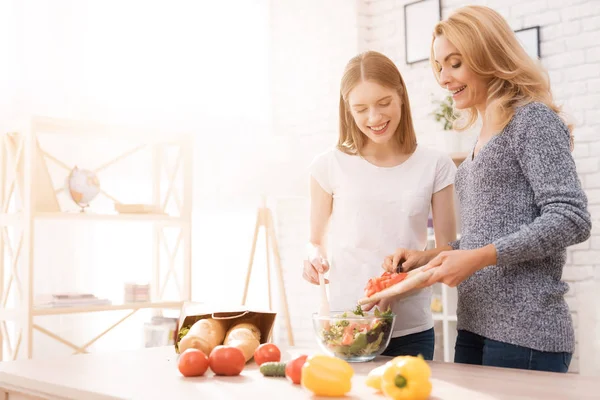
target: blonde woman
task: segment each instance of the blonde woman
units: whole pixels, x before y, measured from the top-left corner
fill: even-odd
[[[567,372],[574,349],[574,332],[569,310],[563,296],[569,288],[561,279],[568,246],[584,241],[589,237],[591,225],[586,196],[580,185],[571,151],[571,133],[554,102],[546,73],[521,47],[507,22],[497,12],[485,7],[469,6],[459,9],[435,27],[430,61],[439,84],[451,92],[456,109],[464,114],[456,124],[459,130],[469,127],[479,118],[482,124],[478,139],[470,155],[458,168],[455,186],[459,198],[462,233],[460,240],[437,249],[438,256],[398,248],[395,258],[422,258],[417,264],[429,263],[425,269],[436,268],[430,283],[439,282],[458,287],[458,335],[455,348],[455,362],[558,372]],[[386,260],[386,268],[392,268],[394,256]]]
[[[364,296],[364,288],[370,278],[381,275],[381,264],[385,256],[400,246],[426,248],[428,215],[432,209],[437,243],[446,243],[457,238],[453,208],[453,184],[456,167],[448,155],[425,148],[417,143],[406,87],[398,69],[390,59],[379,53],[370,51],[352,58],[347,65],[341,83],[339,106],[340,121],[338,145],[317,156],[311,166],[311,209],[309,255],[302,274],[305,280],[318,285],[318,273],[328,272],[331,310],[351,310],[356,308],[357,300]],[[391,355],[421,355],[427,359],[433,359],[434,343],[433,323],[430,308],[431,291],[428,287],[400,300],[382,301],[376,305],[383,311],[390,306],[397,316],[390,344],[384,354]],[[326,253],[325,238],[328,229],[330,244]],[[366,310],[374,308],[372,303]]]

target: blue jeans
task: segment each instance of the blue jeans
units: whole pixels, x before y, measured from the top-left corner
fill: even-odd
[[[570,365],[572,354],[564,352],[545,352],[493,340],[484,337],[465,330],[459,330],[456,341],[454,363],[460,363],[533,370],[566,373]]]
[[[394,338],[391,339],[389,344],[382,355],[387,356],[396,357],[394,356],[407,355],[416,356],[421,354],[425,360],[432,360],[434,354],[435,338],[434,329],[432,328],[425,331]]]

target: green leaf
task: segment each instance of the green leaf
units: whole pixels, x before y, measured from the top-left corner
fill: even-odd
[[[451,130],[453,122],[456,118],[454,111],[452,97],[448,94],[442,101],[438,100],[434,100],[433,103],[438,105],[432,114],[437,122],[442,122],[444,130]]]
[[[353,310],[353,313],[356,315],[364,316],[364,313],[361,306],[359,305],[358,304],[355,310]]]
[[[190,328],[191,327],[183,327],[179,330],[178,335],[178,339],[175,346],[177,351],[179,350],[178,347],[178,345],[182,338],[189,332]]]
[[[348,349],[350,353],[358,353],[367,346],[367,338],[366,334],[362,333],[359,333],[355,338],[354,342],[350,345],[349,349]]]

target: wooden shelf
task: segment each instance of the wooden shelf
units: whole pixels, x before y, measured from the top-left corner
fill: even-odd
[[[129,125],[131,126],[120,125],[116,125],[87,121],[86,122],[41,116],[37,116],[32,119],[32,129],[38,132],[38,134],[52,134],[69,135],[82,137],[95,137],[130,140],[139,140],[147,144],[168,143],[178,143],[183,140],[186,140],[190,134],[187,132],[178,133],[173,131],[171,126],[164,129],[153,126]]]
[[[86,212],[39,212],[34,215],[35,220],[84,220],[107,221],[116,221],[120,220],[129,221],[156,221],[173,222],[173,223],[186,221],[184,218],[162,214],[154,214],[150,213],[144,214],[137,214],[133,213],[129,214],[121,214],[117,213],[111,214],[97,214]]]
[[[0,148],[8,157],[0,174],[1,210],[10,210],[18,204],[22,208],[13,212],[0,212],[0,227],[15,226],[14,237],[0,242],[0,277],[0,293],[7,297],[15,291],[18,295],[13,308],[0,307],[0,362],[9,359],[32,358],[35,339],[34,330],[71,348],[77,353],[86,353],[91,345],[141,309],[181,309],[185,301],[191,301],[191,216],[193,200],[193,136],[173,133],[172,129],[106,125],[83,121],[75,121],[53,118],[35,117],[19,132],[1,133]],[[35,250],[36,238],[45,239],[44,235],[36,235],[37,221],[51,221],[88,223],[108,221],[128,223],[148,223],[152,236],[152,245],[144,247],[142,251],[153,252],[151,283],[153,302],[105,304],[81,304],[53,307],[26,301],[33,298],[35,277],[44,267],[46,271],[50,265],[36,266]],[[62,210],[55,197],[56,190],[47,170],[47,159],[65,170],[72,170],[72,166],[42,147],[38,139],[41,134],[56,134],[53,141],[86,140],[100,139],[108,144],[109,139],[137,143],[125,152],[108,157],[112,151],[106,151],[107,161],[97,168],[96,172],[113,165],[125,166],[122,161],[142,150],[147,150],[151,156],[147,168],[153,174],[148,183],[152,189],[152,198],[144,201],[159,205],[174,204],[175,208],[171,215],[156,213],[119,213],[109,205],[103,212],[88,209],[84,212]],[[122,310],[118,320],[87,343],[79,345],[35,323],[33,317],[72,314],[84,314]],[[164,287],[173,282],[177,288],[176,300],[168,301],[163,299]],[[19,329],[8,335],[5,320],[18,320]],[[175,244],[168,244],[166,230],[179,231]],[[116,204],[121,203],[116,197],[100,191]],[[179,275],[174,272],[180,267],[183,271]]]
[[[183,305],[183,301],[174,301],[170,302],[148,302],[132,303],[118,304],[96,305],[81,306],[59,307],[34,307],[32,315],[36,316],[47,315],[59,315],[81,313],[106,311],[123,310],[155,309],[166,308],[179,308]]]
[[[113,214],[92,213],[86,212],[82,213],[76,212],[38,212],[33,215],[34,220],[61,221],[126,221],[159,222],[175,224],[187,222],[185,218],[177,216],[172,216],[164,214],[153,214],[149,213],[145,214],[137,214],[133,213],[127,214],[111,213]],[[24,217],[21,211],[16,213],[8,213],[4,214],[0,213],[0,226],[9,226],[21,223]]]

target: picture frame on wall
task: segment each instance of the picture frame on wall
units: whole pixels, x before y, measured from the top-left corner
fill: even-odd
[[[432,31],[436,23],[441,20],[441,0],[421,0],[404,5],[405,55],[406,64],[412,64],[427,60],[429,59],[432,36]]]
[[[541,58],[540,41],[540,28],[541,27],[537,26],[530,27],[521,29],[515,31],[515,35],[523,47],[526,51],[532,58],[537,59]]]

